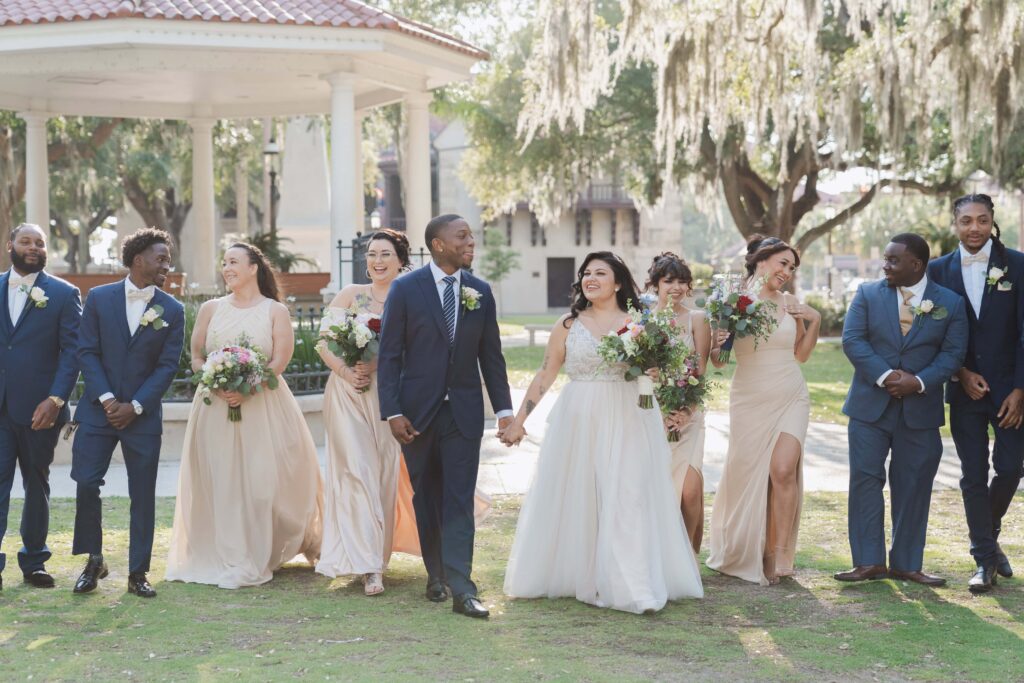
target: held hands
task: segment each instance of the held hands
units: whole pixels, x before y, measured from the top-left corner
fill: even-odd
[[[517,446],[527,434],[525,428],[517,422],[510,416],[499,419],[497,435],[502,444],[508,447]]]
[[[894,398],[901,399],[909,395],[919,393],[921,389],[921,384],[915,375],[899,370],[895,370],[889,374],[883,382],[883,388]]]
[[[32,418],[31,429],[36,430],[48,429],[54,426],[60,410],[52,400],[46,397],[35,409]]]
[[[410,421],[405,416],[397,416],[388,421],[392,434],[399,443],[406,445],[412,442],[420,433],[415,429]]]
[[[985,396],[991,389],[983,376],[966,368],[962,368],[958,371],[957,375],[964,390],[972,400],[979,400]]]
[[[997,414],[997,418],[1001,418],[998,426],[1002,428],[1013,429],[1019,428],[1024,421],[1024,390],[1020,389],[1014,389],[1007,397],[1002,404]]]
[[[119,402],[114,399],[110,399],[102,405],[108,421],[111,426],[118,430],[122,430],[126,428],[134,421],[137,416],[135,412],[134,407],[130,402],[126,403]]]

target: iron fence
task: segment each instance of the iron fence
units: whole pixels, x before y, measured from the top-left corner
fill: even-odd
[[[368,284],[370,280],[367,273],[366,250],[372,231],[365,234],[359,232],[354,240],[347,246],[343,240],[338,240],[336,247],[338,251],[339,280],[343,278],[345,264],[352,264],[353,284]],[[429,252],[421,246],[418,251],[410,254],[411,265],[415,268],[426,264],[429,257]],[[339,281],[339,288],[348,283]]]

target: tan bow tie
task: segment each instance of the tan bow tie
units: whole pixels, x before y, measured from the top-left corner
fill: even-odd
[[[148,287],[141,290],[129,290],[127,293],[127,301],[143,301],[147,303],[154,297],[154,290],[152,287]]]
[[[966,266],[977,263],[984,265],[988,263],[989,257],[983,252],[979,251],[978,253],[973,255],[967,254],[961,254],[961,260],[962,266]]]
[[[24,276],[20,276],[12,272],[9,279],[9,288],[16,288],[23,285],[33,286],[37,276],[36,273],[29,274]]]

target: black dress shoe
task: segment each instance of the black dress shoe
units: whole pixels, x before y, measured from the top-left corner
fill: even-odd
[[[130,573],[128,579],[128,592],[143,598],[149,598],[156,597],[156,591],[152,587],[148,581],[145,572],[139,572],[137,573]]]
[[[426,596],[428,600],[439,603],[447,601],[452,596],[449,588],[445,583],[438,581],[429,581],[426,590]]]
[[[78,594],[91,592],[97,588],[99,580],[108,576],[108,568],[103,559],[102,555],[90,555],[86,565],[83,571],[77,581],[73,589],[74,593]]]
[[[456,597],[453,601],[453,612],[474,618],[489,618],[489,611],[485,609],[476,596],[470,595],[463,595]]]
[[[988,566],[979,566],[976,572],[971,578],[968,583],[969,591],[974,594],[988,593],[997,583],[996,569],[994,565]]]
[[[39,569],[23,575],[25,583],[37,588],[52,588],[55,584],[53,577],[44,569]]]
[[[997,547],[996,562],[995,568],[999,576],[1006,578],[1009,578],[1013,576],[1012,568],[1007,557],[1000,548]]]

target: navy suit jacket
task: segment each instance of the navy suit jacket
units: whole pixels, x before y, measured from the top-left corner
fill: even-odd
[[[963,296],[969,324],[969,336],[964,366],[971,371],[981,374],[990,385],[990,397],[998,408],[1013,389],[1024,389],[1024,291],[1024,253],[1006,248],[1003,256],[993,247],[986,272],[994,266],[1005,271],[1005,280],[1010,283],[1010,291],[1000,291],[998,287],[986,284],[978,318],[969,302],[964,285],[959,250],[936,259],[929,264],[928,273],[929,278]],[[959,383],[950,381],[947,386],[946,399],[951,403],[968,403],[973,402]]]
[[[38,273],[34,286],[41,288],[48,298],[45,307],[37,308],[31,299],[27,300],[19,320],[11,324],[8,303],[9,271],[0,275],[0,400],[16,423],[30,425],[35,408],[49,396],[57,396],[67,401],[78,378],[77,344],[82,308],[78,289],[66,281],[43,272]],[[68,422],[69,410],[67,404],[59,411],[58,424]]]
[[[80,332],[79,361],[85,381],[85,391],[74,415],[78,422],[96,427],[109,427],[108,421],[98,398],[109,391],[120,402],[139,401],[144,411],[123,432],[158,435],[162,433],[162,398],[176,374],[184,342],[185,316],[182,304],[158,288],[146,309],[159,305],[164,309],[161,318],[168,324],[158,331],[151,325],[138,327],[134,335],[130,335],[126,312],[125,284],[123,280],[91,289],[85,304]]]
[[[941,388],[961,366],[967,347],[968,328],[964,300],[954,292],[929,279],[923,298],[932,301],[936,309],[943,306],[947,312],[945,319],[935,320],[930,313],[916,316],[910,331],[905,337],[900,330],[897,291],[882,280],[860,285],[846,316],[842,338],[844,351],[854,367],[854,376],[842,411],[850,417],[865,422],[873,422],[879,419],[891,400],[902,400],[906,424],[913,429],[938,428],[944,424],[945,418]],[[919,377],[924,383],[926,392],[912,394],[902,399],[892,399],[884,388],[877,386],[877,379],[889,369],[907,371]]]
[[[481,295],[479,308],[469,311],[459,302],[455,344],[451,349],[440,300],[429,264],[397,279],[392,285],[383,312],[378,361],[378,387],[382,419],[402,413],[418,431],[423,431],[433,419],[447,394],[460,432],[467,438],[482,438],[484,422],[483,399],[480,380],[481,371],[494,411],[511,410],[512,404],[497,322],[495,301],[488,285],[465,270],[461,271],[461,286],[476,289]]]

